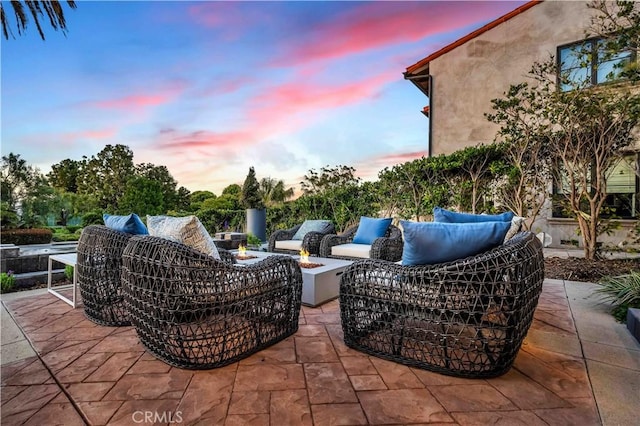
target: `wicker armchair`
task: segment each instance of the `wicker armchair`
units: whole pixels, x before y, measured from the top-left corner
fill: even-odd
[[[108,326],[121,326],[130,325],[126,309],[124,305],[121,283],[122,252],[133,235],[108,228],[102,225],[90,225],[83,229],[77,247],[77,279],[84,307],[85,317],[98,324]]]
[[[544,263],[541,243],[532,232],[521,232],[501,246],[481,254],[449,263],[421,266],[403,266],[395,263],[371,260],[357,261],[348,267],[341,278],[340,297],[341,319],[346,345],[363,352],[410,366],[459,377],[476,378],[494,377],[506,373],[512,365],[530,326],[542,287],[544,275]]]
[[[301,305],[302,275],[298,262],[289,256],[272,256],[251,265],[235,265],[219,261],[182,244],[151,236],[136,236],[131,239],[123,254],[123,283],[126,303],[132,323],[143,345],[156,357],[173,366],[190,369],[207,369],[224,366],[244,358],[297,332]]]
[[[378,238],[374,241],[370,248],[369,255],[369,259],[385,260],[394,262],[398,261],[402,258],[403,246],[402,234],[399,228],[393,225],[390,225],[384,237]],[[338,255],[332,254],[332,248],[335,246],[352,243],[358,229],[358,225],[354,225],[341,234],[326,235],[322,240],[320,246],[320,257],[331,258],[339,258],[349,260],[356,260],[363,259],[360,257]]]
[[[317,256],[320,250],[320,244],[322,239],[325,235],[335,233],[335,227],[332,223],[328,223],[326,227],[320,232],[311,231],[306,233],[298,249],[297,245],[298,241],[292,239],[293,237],[303,224],[297,225],[289,229],[283,230],[275,230],[270,236],[268,243],[268,251],[271,252],[294,255],[299,253],[300,249],[305,249],[310,255]],[[277,247],[283,243],[292,243],[285,246],[288,248]]]

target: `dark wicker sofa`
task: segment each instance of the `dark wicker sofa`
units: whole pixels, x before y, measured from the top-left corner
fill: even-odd
[[[123,254],[123,282],[126,304],[132,323],[143,345],[156,357],[173,366],[190,369],[207,369],[224,366],[246,357],[297,332],[301,305],[302,275],[298,262],[289,256],[272,256],[254,264],[243,266],[220,261],[182,244],[151,236],[136,236],[131,238]]]
[[[402,233],[399,228],[391,224],[388,228],[384,237],[377,238],[371,245],[369,257],[371,259],[385,260],[394,262],[402,259],[403,245]],[[339,256],[331,254],[334,246],[352,243],[358,229],[358,225],[354,225],[341,234],[332,234],[324,236],[320,245],[320,257],[329,258],[339,258],[349,260],[357,260],[362,258],[347,256]]]
[[[475,256],[443,264],[420,266],[403,266],[396,263],[372,260],[357,261],[348,267],[341,278],[340,295],[341,320],[346,345],[369,354],[411,366],[458,377],[483,378],[498,376],[508,371],[512,365],[530,326],[542,287],[544,272],[542,245],[532,232],[521,232],[501,246]]]
[[[315,256],[319,255],[321,241],[324,236],[335,232],[335,225],[332,223],[328,223],[326,227],[321,232],[311,231],[306,233],[303,238],[301,244],[301,248],[305,249],[310,255]],[[283,249],[276,247],[279,241],[291,241],[294,236],[303,224],[299,224],[289,229],[277,230],[270,235],[268,243],[268,251],[271,252],[287,254],[293,255],[298,254],[300,250],[293,250]]]

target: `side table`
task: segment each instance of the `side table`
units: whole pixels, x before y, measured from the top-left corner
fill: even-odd
[[[76,266],[77,260],[77,253],[65,253],[67,254],[50,255],[48,262],[48,292],[54,295],[69,304],[74,308],[76,308],[77,294],[77,270]],[[53,261],[56,261],[66,265],[70,265],[74,268],[73,273],[73,280],[72,284],[67,284],[55,286],[52,286],[52,267]],[[59,290],[64,290],[67,289],[72,289],[72,299],[70,299],[60,293]]]

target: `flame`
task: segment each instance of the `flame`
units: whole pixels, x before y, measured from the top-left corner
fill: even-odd
[[[305,249],[301,249],[300,252],[300,262],[303,263],[309,263],[309,257],[310,253],[306,250]]]
[[[238,255],[241,256],[245,256],[246,254],[246,247],[243,245],[239,245],[238,250]]]

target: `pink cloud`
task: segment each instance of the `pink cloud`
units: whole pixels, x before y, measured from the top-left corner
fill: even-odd
[[[326,22],[308,29],[309,36],[301,38],[274,60],[273,64],[279,66],[293,66],[315,61],[346,57],[369,50],[388,46],[401,42],[417,41],[429,36],[490,20],[513,9],[515,5],[511,2],[404,2],[400,3],[390,2],[368,2],[347,12],[334,21]]]
[[[168,97],[165,95],[131,95],[120,98],[91,102],[94,107],[106,109],[135,109],[143,107],[160,105],[168,101]]]
[[[358,81],[338,84],[320,84],[307,79],[287,82],[267,89],[248,100],[247,116],[241,128],[220,132],[199,131],[181,135],[178,131],[168,132],[164,129],[160,135],[163,140],[159,145],[160,149],[180,149],[215,147],[239,147],[238,149],[257,143],[283,132],[292,133],[310,122],[314,122],[323,111],[355,104],[362,101],[376,98],[383,86],[399,78],[399,72],[386,71]]]
[[[83,108],[112,109],[128,111],[139,111],[150,107],[154,107],[171,102],[184,92],[187,86],[187,82],[183,81],[170,81],[166,86],[155,91],[141,91],[109,99],[94,100],[85,102],[80,105]]]

